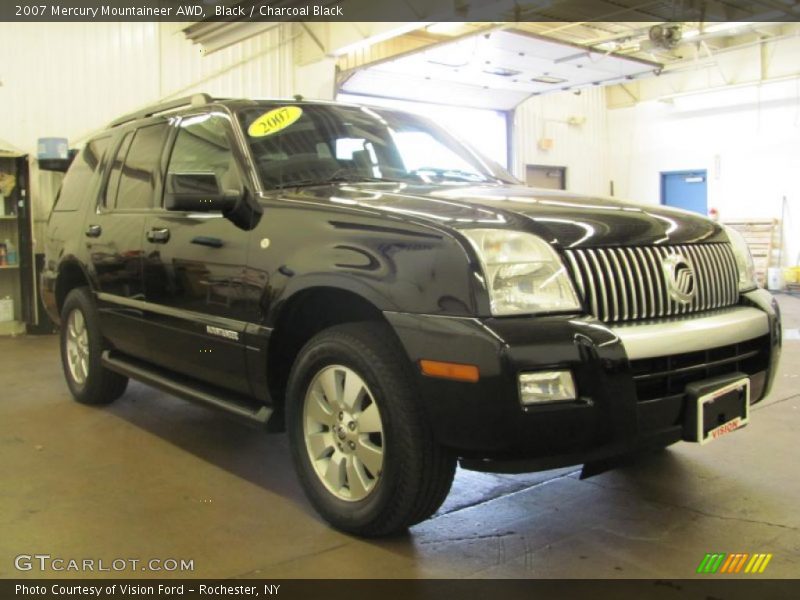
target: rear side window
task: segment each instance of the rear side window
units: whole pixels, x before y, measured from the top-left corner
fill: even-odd
[[[128,133],[119,148],[112,167],[106,193],[106,207],[118,209],[145,209],[153,206],[154,194],[161,167],[161,157],[168,128],[166,122],[140,128],[134,132]]]
[[[110,145],[111,135],[91,139],[75,159],[65,175],[54,211],[74,211],[78,209],[83,201],[95,190],[100,174],[107,159],[106,155]]]

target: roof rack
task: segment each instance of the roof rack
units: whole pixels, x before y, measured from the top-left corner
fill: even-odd
[[[110,123],[110,127],[115,127],[135,120],[149,117],[164,112],[187,106],[202,106],[210,103],[214,100],[208,93],[198,93],[193,95],[152,105],[125,115],[114,120]]]

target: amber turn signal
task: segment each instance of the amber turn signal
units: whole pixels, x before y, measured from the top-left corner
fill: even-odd
[[[419,360],[420,367],[423,374],[427,376],[441,378],[470,382],[477,382],[479,379],[479,370],[477,366],[465,364],[454,363],[426,360]]]

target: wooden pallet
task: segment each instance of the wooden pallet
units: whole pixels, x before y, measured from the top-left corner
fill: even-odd
[[[781,222],[777,219],[752,219],[750,220],[739,220],[725,221],[725,224],[735,229],[741,233],[749,246],[755,264],[756,278],[760,285],[766,286],[767,270],[772,266],[777,266],[773,258],[773,250],[776,249],[775,240],[776,234],[779,230],[778,224]]]

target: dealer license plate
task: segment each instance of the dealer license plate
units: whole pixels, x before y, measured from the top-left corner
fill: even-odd
[[[750,393],[750,382],[748,378],[743,378],[727,384],[697,398],[696,418],[697,428],[697,434],[696,441],[703,445],[729,434],[749,423]]]

